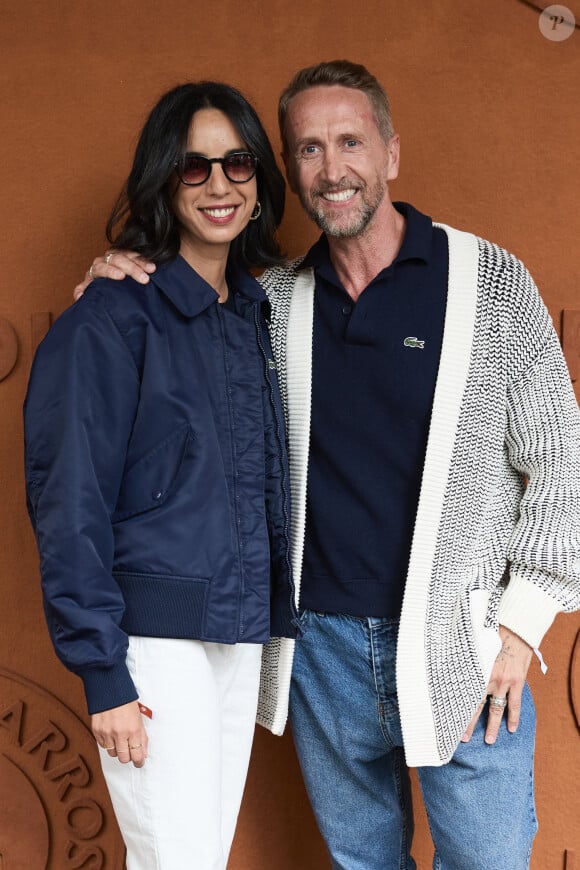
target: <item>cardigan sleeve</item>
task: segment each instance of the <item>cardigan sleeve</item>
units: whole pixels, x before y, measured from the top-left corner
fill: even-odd
[[[558,339],[548,314],[527,271],[519,262],[515,271],[514,290],[517,295],[512,329],[508,339],[508,366],[512,372],[508,386],[506,447],[511,464],[528,479],[520,505],[519,517],[509,542],[510,579],[499,606],[499,621],[536,648],[558,612],[580,609],[580,414]]]

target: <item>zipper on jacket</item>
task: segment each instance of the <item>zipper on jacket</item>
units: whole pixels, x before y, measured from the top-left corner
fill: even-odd
[[[227,398],[231,440],[230,446],[232,459],[233,482],[234,519],[240,579],[238,602],[238,634],[239,640],[243,637],[245,630],[243,611],[245,584],[244,579],[245,575],[239,527],[240,527],[240,520],[238,486],[238,476],[237,457],[235,448],[234,425],[234,416],[232,410],[231,387],[229,375],[227,347],[225,328],[225,320],[221,305],[217,304],[217,309],[221,330]]]
[[[302,634],[295,601],[295,590],[291,562],[289,557],[290,547],[289,516],[287,508],[289,501],[289,492],[286,477],[286,464],[282,459],[280,463],[281,469],[282,506],[284,523],[285,551],[285,560],[288,570],[288,576],[290,587],[290,610],[296,614],[290,621],[298,630],[298,636]],[[258,346],[263,358],[265,375],[269,390],[269,397],[274,417],[276,436],[281,458],[285,455],[286,445],[282,442],[280,421],[274,396],[274,391],[270,377],[269,359],[263,344],[259,311],[259,305],[255,305],[254,314]]]

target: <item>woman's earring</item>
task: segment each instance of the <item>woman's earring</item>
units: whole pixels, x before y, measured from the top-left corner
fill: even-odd
[[[260,217],[262,209],[261,204],[258,200],[250,217],[252,221],[256,220]]]

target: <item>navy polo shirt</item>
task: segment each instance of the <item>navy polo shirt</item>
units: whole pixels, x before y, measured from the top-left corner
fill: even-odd
[[[302,608],[361,616],[396,617],[400,614],[415,520],[442,341],[448,282],[448,249],[446,232],[432,225],[431,219],[403,202],[394,205],[407,221],[402,247],[392,264],[379,273],[354,303],[344,289],[330,261],[327,241],[324,235],[310,250],[300,268],[313,267],[315,274],[311,446],[309,463],[306,531],[301,596]]]

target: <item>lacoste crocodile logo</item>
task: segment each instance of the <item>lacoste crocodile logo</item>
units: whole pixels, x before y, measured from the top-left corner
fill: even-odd
[[[411,347],[415,348],[424,349],[425,344],[424,340],[420,340],[415,337],[408,337],[404,339],[404,347]]]

